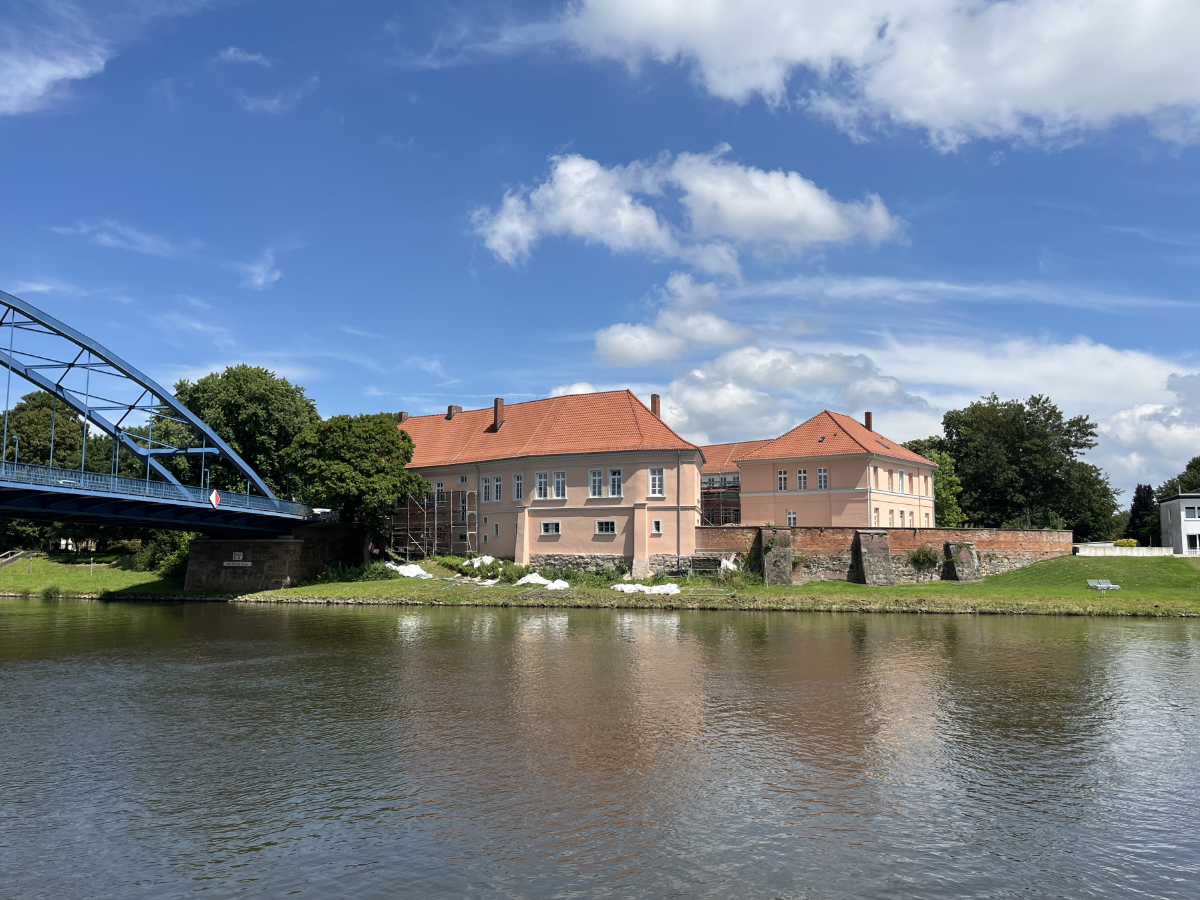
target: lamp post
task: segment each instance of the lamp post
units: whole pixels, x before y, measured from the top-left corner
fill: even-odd
[[[18,464],[19,454],[19,436],[15,434],[12,436],[15,442],[14,465]]]

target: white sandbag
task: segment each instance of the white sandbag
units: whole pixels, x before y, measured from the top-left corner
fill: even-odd
[[[484,555],[486,556],[476,557],[466,561],[473,567],[476,569],[480,567],[494,562],[494,558],[490,556]]]
[[[738,568],[734,556],[731,555],[730,559],[721,558],[720,563],[720,571],[737,572]]]
[[[673,595],[681,593],[680,588],[674,582],[665,584],[650,586],[642,584],[620,584],[612,585],[612,589],[628,594],[637,593],[641,593],[661,595]]]
[[[545,590],[567,590],[570,586],[567,581],[559,579],[551,582],[545,585]]]
[[[400,565],[390,562],[384,564],[390,569],[397,572],[404,577],[427,579],[433,578],[433,575],[423,570],[418,564]]]
[[[551,583],[549,579],[547,579],[536,572],[525,575],[514,583],[518,586],[529,584],[545,586]]]

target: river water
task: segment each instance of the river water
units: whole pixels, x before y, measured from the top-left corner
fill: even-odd
[[[117,604],[0,599],[0,896],[7,898],[208,897],[496,898],[657,897],[724,898],[1200,897],[1200,624],[1177,620],[772,613],[656,612]]]

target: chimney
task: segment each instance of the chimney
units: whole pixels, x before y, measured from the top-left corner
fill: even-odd
[[[504,400],[501,398],[494,398],[494,431],[498,432],[504,423]]]
[[[405,422],[409,417],[409,412],[403,411],[398,414],[398,422],[401,423]]]
[[[661,419],[660,400],[660,396],[657,394],[651,394],[651,403],[650,408],[653,415],[657,418]]]
[[[462,412],[462,407],[457,405],[449,405],[447,409],[447,415],[446,417],[448,420],[452,420],[456,414]]]
[[[869,431],[874,432],[873,425],[873,415],[871,411],[866,411],[864,417],[864,424],[865,428]]]

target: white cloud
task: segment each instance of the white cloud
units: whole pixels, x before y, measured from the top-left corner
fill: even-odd
[[[18,24],[12,20],[0,30],[0,115],[15,115],[39,109],[62,97],[70,82],[91,77],[101,72],[114,53],[111,43],[96,33],[81,9],[70,3],[44,4],[36,10],[45,18]]]
[[[248,94],[240,89],[235,91],[235,96],[239,104],[245,111],[253,113],[261,112],[276,115],[285,113],[297,107],[303,99],[304,92],[299,90],[281,93],[272,97],[257,96]]]
[[[789,389],[831,383],[839,383],[875,374],[876,366],[866,355],[800,353],[788,348],[745,346],[724,354],[711,363],[712,369],[726,377],[766,389]]]
[[[663,408],[664,421],[685,437],[698,443],[708,443],[778,436],[796,423],[794,418],[771,394],[739,383],[735,380],[703,369],[695,369],[671,382]]]
[[[218,55],[218,59],[226,62],[247,63],[251,63],[266,67],[271,67],[271,62],[260,52],[249,52],[235,46],[231,46],[221,51]]]
[[[246,275],[241,285],[256,290],[264,290],[277,282],[283,274],[276,265],[274,253],[270,251],[264,251],[258,259],[244,263],[236,264],[236,267]]]
[[[579,394],[595,393],[597,390],[596,386],[589,382],[576,382],[571,384],[556,386],[550,391],[549,396],[554,397]]]
[[[103,220],[96,222],[77,221],[74,226],[60,226],[51,228],[58,234],[84,236],[92,243],[101,246],[126,250],[164,258],[177,258],[202,247],[200,241],[192,240],[179,245],[162,236],[143,231],[131,225],[114,220]]]
[[[880,199],[872,194],[863,201],[841,202],[795,172],[766,171],[727,160],[730,148],[726,144],[707,154],[688,153],[609,167],[577,154],[552,157],[550,174],[539,186],[506,192],[498,209],[478,208],[472,221],[491,252],[511,266],[528,258],[534,245],[544,236],[569,236],[604,245],[619,253],[640,253],[659,259],[677,259],[709,274],[739,274],[738,248],[795,253],[820,244],[843,243],[862,238],[875,242],[898,238],[902,224],[889,213]],[[673,198],[678,200],[678,225],[672,222],[651,203],[669,207]]]
[[[600,330],[595,335],[596,350],[602,358],[615,365],[638,365],[678,358],[687,347],[686,341],[677,335],[663,332],[646,325],[619,323]]]
[[[562,25],[571,40],[594,57],[619,60],[634,68],[647,61],[686,65],[703,88],[714,96],[743,104],[756,95],[777,106],[794,98],[852,135],[884,122],[925,129],[934,145],[947,151],[975,138],[1010,139],[1034,143],[1060,143],[1131,117],[1142,117],[1162,139],[1183,143],[1200,139],[1200,7],[1192,0],[844,0],[708,0],[699,4],[674,0],[580,0],[569,8]]]

